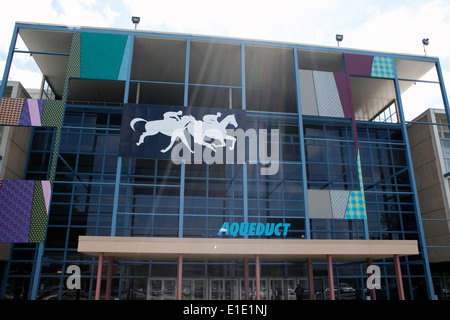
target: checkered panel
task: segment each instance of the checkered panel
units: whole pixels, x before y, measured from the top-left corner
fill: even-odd
[[[28,180],[3,180],[1,189],[0,190],[0,242],[11,242],[24,243],[28,242],[28,236],[30,225],[30,219],[32,208],[34,181]]]
[[[71,78],[80,78],[81,52],[81,36],[80,32],[74,32],[73,35],[70,53],[66,74],[63,93],[63,101],[67,101],[69,82]]]
[[[313,71],[314,84],[316,93],[317,103],[318,108],[319,116],[338,117],[344,117],[343,110],[333,73],[329,72]]]
[[[395,74],[393,61],[392,58],[388,57],[374,56],[373,60],[371,73],[371,77],[391,78],[395,78]]]
[[[21,117],[22,111],[24,105],[25,99],[19,98],[2,98],[0,106],[0,125],[18,125]]]
[[[358,175],[359,183],[360,190],[356,191],[351,191],[350,194],[345,216],[346,219],[366,219],[367,216],[365,203],[364,188],[363,181],[362,170],[359,151],[357,157]]]
[[[333,218],[336,219],[344,219],[345,217],[346,211],[348,204],[349,197],[350,191],[348,190],[331,190],[330,193],[331,203]]]
[[[346,211],[345,218],[348,219],[365,219],[366,217],[366,212],[365,203],[364,192],[362,191],[351,191],[350,194],[348,205]]]
[[[0,242],[19,243],[35,243],[44,241],[46,233],[48,216],[47,198],[50,199],[49,181],[17,180],[0,180]]]
[[[64,116],[65,103],[64,101],[56,100],[45,100],[44,102],[44,106],[42,120],[42,126],[56,127],[60,127],[62,124]]]
[[[61,134],[61,128],[64,118],[65,108],[65,104],[67,100],[69,84],[71,78],[80,78],[81,40],[81,36],[79,32],[74,32],[73,35],[71,48],[65,80],[62,100],[58,101],[50,100],[46,101],[48,110],[53,109],[55,113],[48,112],[45,117],[43,115],[43,119],[47,125],[51,125],[56,127],[55,137],[50,168],[50,182],[52,185],[55,174],[59,151]]]
[[[34,184],[33,198],[32,207],[32,211],[30,221],[30,226],[29,231],[28,242],[33,243],[37,243],[44,242],[46,233],[47,225],[47,210],[41,181],[35,181]]]
[[[50,183],[53,184],[53,179],[55,176],[59,152],[61,135],[61,128],[57,127],[55,134],[55,139],[54,143],[53,150],[50,167],[50,176],[49,174],[50,179]]]

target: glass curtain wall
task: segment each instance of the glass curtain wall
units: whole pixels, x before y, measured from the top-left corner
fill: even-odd
[[[303,125],[306,163],[301,163],[295,80],[292,50],[249,46],[245,49],[246,99],[248,117],[255,129],[280,130],[280,150],[279,169],[275,175],[260,175],[261,164],[188,164],[183,174],[180,166],[168,160],[122,158],[121,168],[117,168],[117,160],[121,119],[121,107],[68,106],[62,128],[60,152],[53,189],[49,223],[38,298],[64,298],[67,265],[75,264],[82,268],[82,297],[92,298],[95,291],[96,260],[77,253],[78,235],[110,236],[115,193],[116,171],[120,169],[117,220],[114,232],[117,236],[138,237],[216,237],[223,222],[290,223],[286,238],[337,239],[418,239],[413,194],[408,171],[405,146],[400,125],[356,122],[367,212],[367,227],[363,220],[350,219],[310,218],[311,234],[307,236],[305,228],[304,178],[310,190],[358,190],[357,153],[351,120],[336,121],[323,117],[305,116]],[[152,292],[169,288],[167,297],[173,297],[173,280],[176,276],[176,262],[120,261],[113,271],[113,297],[124,299],[146,299],[153,297]],[[236,283],[227,283],[224,279],[244,276],[242,262],[201,261],[183,264],[185,277],[195,279],[182,284],[205,297],[204,287],[212,284],[203,281],[214,278],[214,288],[234,288],[229,292],[237,290]],[[192,92],[187,104],[203,107],[210,103],[200,101],[202,96],[215,97],[215,89],[228,98],[222,107],[241,109],[243,103],[242,98],[241,68],[231,68],[229,78],[219,81],[198,73],[188,88]],[[7,298],[27,299],[38,248],[33,245],[14,245],[9,268]],[[54,130],[49,128],[34,128],[25,179],[48,179],[51,146],[55,137]],[[356,263],[351,265],[335,265],[336,282],[349,299],[360,299],[364,297],[365,264]],[[305,264],[279,262],[261,264],[268,288],[272,277],[301,277],[305,275]],[[406,258],[405,291],[416,297],[416,290],[425,284],[423,262],[419,257]],[[375,262],[383,268],[385,288],[391,288],[379,294],[380,299],[396,297],[395,274],[391,260]],[[199,42],[191,46],[211,60],[222,45],[208,45]],[[139,94],[137,82],[157,81],[153,78],[137,78],[130,94],[147,103],[161,100]],[[227,48],[230,58],[222,57],[229,64],[240,63],[241,46],[234,45]],[[314,270],[319,282],[326,278],[326,264],[314,263]],[[178,72],[166,80],[179,89],[185,76]],[[219,67],[219,61],[208,60],[208,65]],[[307,177],[302,176],[302,165],[307,167]],[[181,105],[181,96],[178,91],[176,100]],[[193,59],[192,68],[200,62]],[[163,280],[148,281],[149,277]],[[142,41],[143,48],[150,45]],[[322,295],[326,298],[325,286]]]

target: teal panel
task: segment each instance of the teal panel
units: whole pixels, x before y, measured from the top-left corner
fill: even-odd
[[[396,77],[395,76],[394,66],[392,58],[388,57],[374,56],[373,61],[371,73],[371,77],[392,78]]]
[[[364,187],[363,182],[362,169],[359,150],[358,151],[357,158],[358,174],[360,190],[354,190],[350,192],[347,209],[346,208],[345,219],[366,219],[367,215],[365,202]]]
[[[81,78],[112,80],[117,80],[122,62],[124,51],[127,41],[127,36],[125,35],[106,34],[94,33],[81,33]]]

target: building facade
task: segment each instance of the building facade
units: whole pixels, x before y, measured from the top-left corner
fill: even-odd
[[[441,109],[430,108],[415,119],[408,127],[408,131],[414,168],[416,175],[417,188],[422,216],[429,260],[432,275],[436,288],[436,295],[443,299],[449,299],[449,278],[448,269],[450,258],[449,238],[450,234],[449,223],[449,198],[450,192],[448,180],[450,166],[449,159],[449,133],[448,122],[445,111]]]
[[[13,243],[0,290],[2,299],[295,299],[296,284],[303,286],[305,299],[435,299],[409,143],[401,95],[426,73],[434,69],[443,88],[439,58],[261,41],[138,31],[16,23],[3,79],[7,79],[14,55],[31,53],[42,73],[49,99],[2,100],[0,123],[33,128],[23,182],[2,181],[0,196],[10,193],[14,185],[34,184],[29,193],[29,226],[20,237],[2,232],[2,241]],[[375,267],[374,281],[379,281],[376,290],[366,284]],[[19,35],[29,50],[14,49]],[[448,110],[445,90],[441,92]],[[160,151],[161,144],[171,151]]]

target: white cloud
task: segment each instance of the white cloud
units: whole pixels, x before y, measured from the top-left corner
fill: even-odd
[[[427,48],[427,54],[440,57],[446,82],[450,87],[450,47],[447,34],[450,29],[450,2],[441,0],[420,1],[416,0],[387,1],[325,0],[316,1],[296,0],[236,0],[222,1],[200,0],[174,0],[170,1],[150,0],[145,1],[137,0],[14,0],[3,3],[0,15],[0,27],[4,31],[0,35],[0,65],[3,69],[15,21],[22,21],[80,26],[132,28],[131,16],[136,15],[142,17],[138,28],[146,30],[187,33],[302,43],[317,45],[336,45],[334,36],[338,33],[344,34],[344,41],[340,46],[361,49],[387,51],[423,55],[421,40],[425,37],[430,38],[430,44]],[[15,60],[15,71],[19,73],[27,67],[20,58]]]
[[[0,15],[0,27],[3,31],[0,36],[0,59],[1,75],[3,75],[4,66],[14,28],[15,22],[28,22],[58,24],[72,26],[85,26],[108,27],[113,26],[120,13],[112,8],[110,4],[97,0],[42,0],[38,1],[32,0],[16,0],[3,3]],[[36,68],[30,68],[30,63],[23,54],[15,54],[9,79],[16,80],[20,80],[25,86],[35,88],[40,86],[41,76]],[[16,46],[19,49],[27,49],[19,37]]]
[[[427,48],[427,55],[436,55],[440,57],[450,57],[450,46],[448,43],[448,30],[450,30],[450,2],[438,0],[434,0],[419,6],[414,6],[410,7],[402,6],[393,10],[382,13],[379,8],[373,7],[372,11],[376,13],[364,23],[357,27],[345,30],[346,38],[345,44],[351,47],[422,55],[423,53],[422,38],[430,38],[430,44]]]

